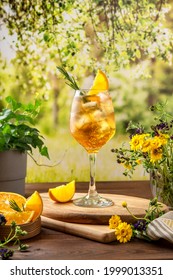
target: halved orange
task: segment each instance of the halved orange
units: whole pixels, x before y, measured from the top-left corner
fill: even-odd
[[[24,224],[32,221],[34,215],[34,211],[27,211],[19,212],[12,210],[10,211],[2,211],[2,213],[5,217],[7,221],[5,225],[10,225],[13,221],[16,222],[17,225]]]
[[[43,201],[38,191],[36,191],[28,198],[27,199],[25,203],[24,208],[27,211],[34,211],[34,215],[32,219],[34,221],[42,214],[43,208]]]
[[[99,68],[96,75],[96,76],[93,82],[93,85],[92,85],[88,94],[91,95],[97,94],[98,92],[108,90],[109,88],[109,84],[108,79],[104,72],[102,72]]]
[[[9,211],[7,210],[11,211],[10,203],[9,202],[10,200],[14,200],[22,210],[26,200],[27,199],[23,196],[17,193],[7,192],[0,192],[0,212],[1,210],[4,211]]]
[[[72,181],[71,182],[66,184],[67,185],[63,185],[53,188],[51,188],[48,190],[49,198],[54,201],[59,202],[66,202],[70,201],[73,197],[75,193],[75,182],[74,180]]]

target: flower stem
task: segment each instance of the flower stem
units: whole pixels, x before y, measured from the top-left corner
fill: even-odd
[[[11,237],[10,238],[12,231],[11,229],[9,236],[8,234],[8,238],[6,238],[6,240],[1,244],[0,245],[1,249],[2,248],[13,240],[17,237],[17,234],[16,233]]]
[[[150,221],[146,218],[144,216],[143,218],[137,217],[131,212],[127,206],[125,206],[125,207],[129,213],[134,219],[139,220],[145,220],[146,222]]]

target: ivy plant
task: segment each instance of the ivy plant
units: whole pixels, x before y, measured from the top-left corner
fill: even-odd
[[[40,133],[38,129],[34,127],[36,118],[40,110],[41,102],[40,100],[35,100],[35,103],[33,104],[30,103],[26,105],[18,102],[10,96],[5,98],[6,105],[0,113],[0,152],[10,150],[17,150],[23,152],[27,152],[32,154],[33,149],[38,148],[40,154],[49,158],[48,150],[44,143],[44,137]]]

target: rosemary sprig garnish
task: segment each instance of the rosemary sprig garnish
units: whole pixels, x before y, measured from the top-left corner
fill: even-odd
[[[11,208],[16,211],[19,212],[23,212],[23,208],[22,210],[18,205],[15,200],[10,200],[9,203]]]
[[[73,76],[72,76],[66,71],[64,67],[61,67],[57,66],[57,68],[67,81],[66,84],[68,85],[75,90],[79,90],[79,87]]]

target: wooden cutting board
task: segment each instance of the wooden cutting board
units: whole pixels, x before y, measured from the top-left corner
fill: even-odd
[[[83,224],[69,223],[57,220],[56,220],[42,216],[41,218],[42,224],[42,226],[48,228],[62,232],[82,237],[96,241],[103,243],[109,243],[116,240],[114,230],[110,230],[108,226],[104,225],[95,225]]]
[[[48,193],[41,194],[43,201],[43,211],[42,215],[45,217],[50,218],[57,221],[57,220],[72,223],[84,224],[97,225],[108,225],[110,217],[113,215],[119,215],[123,221],[129,222],[129,223],[134,221],[134,219],[125,208],[122,207],[122,201],[126,201],[130,210],[134,215],[138,217],[142,217],[145,215],[145,211],[148,207],[150,200],[137,197],[127,196],[123,195],[107,194],[99,194],[102,196],[112,199],[115,205],[109,207],[103,208],[92,208],[80,207],[73,204],[73,200],[67,203],[58,203],[54,202],[48,197]],[[162,204],[163,208],[162,208],[165,212],[169,211],[166,205]],[[82,196],[85,194],[76,193],[74,199]]]

